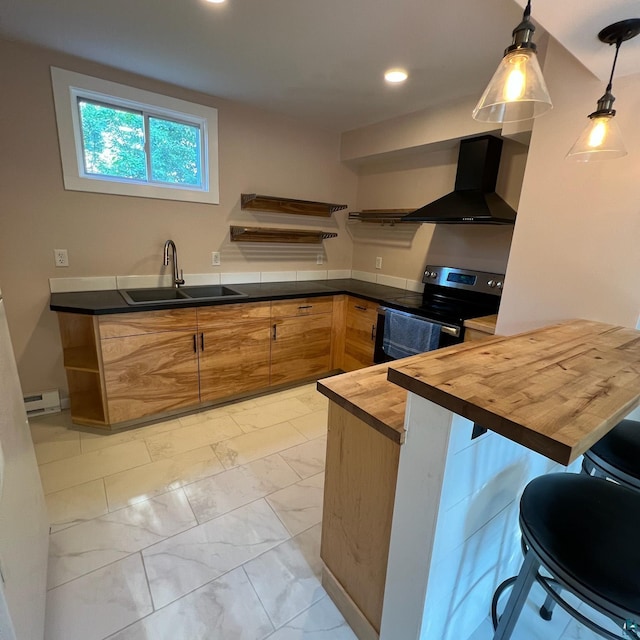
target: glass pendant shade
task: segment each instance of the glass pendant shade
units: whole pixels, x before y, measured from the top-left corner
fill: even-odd
[[[622,43],[640,34],[640,18],[633,18],[614,23],[601,30],[597,35],[600,41],[609,45],[615,45],[615,54],[610,74],[609,81],[604,94],[597,102],[597,109],[589,115],[589,123],[568,153],[566,159],[582,162],[586,162],[613,159],[625,156],[627,153],[620,130],[615,119],[616,112],[613,108],[615,98],[612,93],[612,87],[618,56]]]
[[[590,117],[589,122],[567,155],[566,159],[582,162],[587,162],[618,158],[627,155],[621,132],[615,120],[614,115],[607,114],[598,116]]]
[[[553,107],[535,51],[528,48],[520,48],[507,53],[504,57],[473,112],[473,118],[482,122],[506,123],[530,119],[541,115]]]

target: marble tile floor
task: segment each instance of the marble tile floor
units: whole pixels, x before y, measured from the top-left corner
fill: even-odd
[[[357,639],[320,584],[320,528],[328,401],[309,384],[277,393],[111,435],[97,435],[71,429],[68,412],[30,419],[51,526],[45,640],[353,640]],[[549,624],[537,617],[536,604],[544,600],[534,589],[514,633],[513,640],[594,640],[598,637],[558,609]],[[492,640],[492,627],[488,618],[468,640]]]
[[[236,640],[356,640],[353,633],[320,585],[320,528],[326,440],[327,401],[311,385],[304,386],[112,435],[97,435],[71,429],[68,411],[30,420],[51,526],[45,640]]]

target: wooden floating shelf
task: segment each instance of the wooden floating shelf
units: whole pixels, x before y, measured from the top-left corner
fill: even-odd
[[[389,224],[392,226],[398,223],[407,224],[402,222],[404,216],[416,210],[414,209],[371,209],[362,211],[350,212],[347,219],[370,223]]]
[[[241,194],[241,208],[244,210],[255,210],[259,211],[314,216],[330,217],[332,213],[345,209],[349,206],[345,204],[337,204],[268,196],[256,194]]]
[[[292,229],[281,229],[256,227],[230,226],[230,233],[231,241],[238,242],[269,242],[292,243],[320,244],[324,239],[337,237],[337,233],[319,231],[315,231]]]

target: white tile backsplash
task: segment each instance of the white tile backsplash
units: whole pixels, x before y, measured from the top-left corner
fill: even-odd
[[[206,285],[216,285],[220,284],[221,278],[220,274],[216,273],[206,273],[202,274],[184,274],[185,284],[189,286]]]
[[[425,286],[421,282],[388,275],[347,269],[332,270],[273,271],[261,272],[240,272],[183,274],[187,286],[226,284],[240,284],[305,281],[344,279],[350,278],[416,292],[422,292]],[[172,286],[172,276],[168,274],[167,275],[133,275],[94,277],[49,278],[50,293],[81,291],[166,287]]]
[[[296,280],[299,281],[326,280],[327,278],[327,270],[322,270],[316,271],[296,271]]]
[[[387,275],[381,274],[377,274],[377,283],[381,285],[389,286],[398,288],[402,289],[406,289],[407,281],[406,279]]]
[[[341,269],[337,270],[327,270],[328,279],[348,279],[352,277],[352,273],[350,269]]]
[[[363,281],[372,283],[376,283],[377,275],[373,273],[367,272],[362,271],[352,270],[352,278]]]
[[[233,272],[229,273],[221,273],[221,284],[238,284],[259,283],[261,280],[261,272]]]
[[[296,281],[297,277],[296,275],[296,271],[274,271],[270,272],[262,272],[260,282],[266,283],[281,282],[287,282]]]
[[[410,291],[421,293],[424,291],[424,282],[418,281],[408,279],[406,282],[406,289]]]
[[[172,275],[161,275],[138,275],[116,276],[117,289],[149,288],[160,287],[168,287],[172,286]]]
[[[117,288],[116,276],[106,276],[104,277],[82,277],[60,278],[50,278],[49,283],[50,293],[82,291],[88,291],[109,290]]]

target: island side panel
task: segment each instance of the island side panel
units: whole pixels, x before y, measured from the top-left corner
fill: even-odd
[[[457,640],[468,638],[488,615],[493,591],[502,580],[517,572],[522,561],[518,523],[519,498],[524,487],[534,477],[566,468],[491,431],[472,440],[473,423],[410,392],[406,417],[407,438],[401,453],[384,605],[381,640],[403,637],[412,640]],[[567,470],[578,471],[578,462]]]
[[[367,633],[366,637],[376,637],[380,627],[397,472],[401,446],[335,403],[329,402],[327,448],[321,552],[323,562],[375,633]]]
[[[400,454],[396,492],[396,498],[393,515],[380,635],[380,640],[419,640],[421,629],[438,513],[453,413],[408,392],[405,422],[406,436]]]

